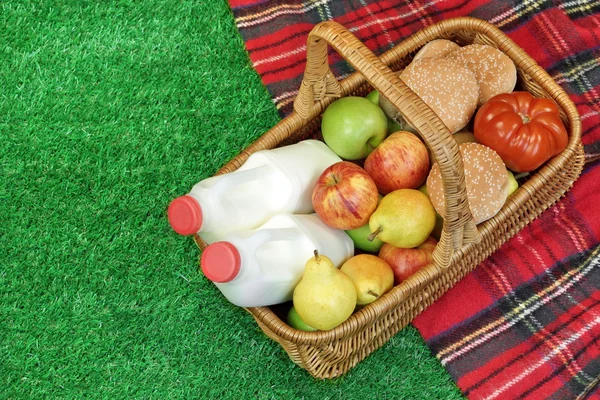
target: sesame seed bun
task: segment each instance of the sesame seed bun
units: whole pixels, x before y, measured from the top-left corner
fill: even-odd
[[[435,39],[424,46],[420,49],[414,57],[413,60],[428,58],[436,58],[443,57],[461,47],[458,44],[449,40],[443,39]]]
[[[480,91],[478,103],[478,107],[484,104],[492,97],[501,93],[509,93],[513,91],[517,80],[517,73],[515,64],[506,54],[494,47],[488,45],[478,44],[473,44],[461,47],[449,54],[445,57],[461,62],[474,72],[478,82]]]
[[[500,156],[493,150],[486,146],[476,143],[464,143],[459,146],[463,161],[465,181],[469,206],[476,224],[486,221],[496,215],[504,204],[508,196],[509,187],[508,172]],[[443,185],[439,166],[436,162],[432,167],[426,182],[427,191],[434,207],[439,214],[444,216],[445,208]]]
[[[479,87],[474,73],[462,64],[447,58],[426,58],[411,62],[402,72],[400,77],[437,115],[453,134],[466,126],[476,109],[479,96]]]

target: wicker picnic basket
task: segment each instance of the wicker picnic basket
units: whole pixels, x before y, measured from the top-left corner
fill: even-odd
[[[221,169],[218,174],[234,171],[254,152],[297,142],[309,138],[320,138],[320,118],[327,106],[338,97],[354,95],[362,96],[375,89],[399,109],[410,124],[415,127],[441,167],[446,203],[444,229],[434,253],[434,263],[419,271],[373,303],[357,312],[339,326],[329,331],[304,332],[292,328],[285,323],[286,306],[247,308],[266,335],[280,344],[292,360],[316,378],[332,378],[342,375],[382,345],[510,238],[563,196],[580,174],[584,161],[579,114],[570,98],[535,61],[497,28],[485,21],[464,17],[439,22],[416,33],[378,58],[344,27],[332,21],[320,23],[309,34],[307,44],[307,66],[292,114],[282,120]],[[453,40],[461,45],[480,43],[497,47],[515,62],[518,72],[517,89],[529,91],[533,96],[550,98],[557,104],[570,137],[567,148],[530,176],[510,198],[495,217],[476,226],[471,216],[467,201],[462,162],[457,144],[452,135],[430,108],[393,73],[406,66],[420,47],[437,38]],[[337,83],[328,66],[328,44],[353,66],[356,72]],[[206,245],[197,234],[193,239],[202,250]]]

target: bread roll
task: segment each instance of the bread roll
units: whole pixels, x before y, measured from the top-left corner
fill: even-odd
[[[454,134],[454,138],[459,145],[463,143],[473,142],[477,142],[473,133],[465,130],[461,130],[461,131]]]
[[[515,64],[506,54],[494,47],[488,45],[478,44],[473,44],[461,47],[449,54],[445,57],[461,62],[474,72],[479,85],[479,92],[478,107],[484,104],[492,97],[501,93],[509,93],[513,91],[516,84],[517,77],[517,73]]]
[[[457,43],[444,39],[435,39],[424,46],[420,49],[414,57],[412,61],[427,58],[436,58],[443,57],[452,52],[456,50],[460,47]]]
[[[402,72],[400,77],[437,115],[453,134],[466,126],[476,109],[479,96],[479,87],[475,75],[471,70],[455,60],[444,58],[426,58],[411,62]]]
[[[486,221],[496,215],[502,207],[507,199],[509,188],[508,172],[500,156],[493,150],[486,146],[476,143],[464,143],[459,146],[463,161],[465,181],[469,206],[476,224]],[[445,207],[445,199],[440,169],[438,163],[434,163],[426,181],[427,192],[434,207],[440,215],[444,217]]]

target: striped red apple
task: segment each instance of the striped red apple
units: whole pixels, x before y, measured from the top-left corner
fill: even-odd
[[[372,151],[365,160],[364,168],[374,181],[380,193],[387,194],[395,190],[408,188],[415,189],[423,184],[430,170],[430,160],[428,151],[426,146],[415,134],[404,131],[399,131],[391,134]]]
[[[432,263],[433,261],[433,252],[438,242],[436,239],[430,236],[420,245],[414,248],[399,248],[386,243],[382,247],[379,252],[378,256],[385,261],[391,266],[394,273],[395,280],[395,284],[398,284],[405,280],[420,269]]]
[[[372,179],[363,168],[349,161],[340,161],[327,168],[317,180],[312,195],[312,203],[315,211],[325,224],[331,227],[344,230],[355,229],[366,224],[377,206],[379,197],[377,187]]]

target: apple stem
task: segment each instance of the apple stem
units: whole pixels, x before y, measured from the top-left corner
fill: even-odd
[[[371,243],[375,238],[383,229],[381,226],[379,227],[378,227],[376,231],[372,232],[367,238]]]
[[[315,261],[319,262],[320,260],[319,253],[317,249],[315,249],[314,252]]]
[[[376,299],[380,297],[379,294],[378,294],[371,290],[370,289],[367,293],[375,297]]]

